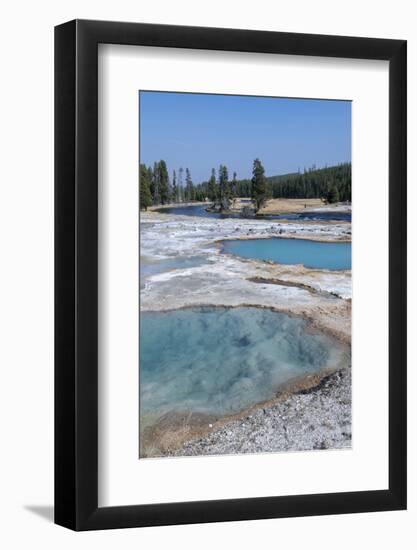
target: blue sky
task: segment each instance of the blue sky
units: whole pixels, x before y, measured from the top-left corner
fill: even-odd
[[[328,166],[351,160],[351,102],[344,101],[296,99],[157,92],[140,92],[140,162],[149,165],[163,158],[167,163],[170,174],[181,166],[190,169],[194,184],[209,179],[212,166],[217,169],[220,164],[226,164],[230,175],[236,170],[239,179],[250,177],[253,160],[257,157],[261,159],[268,176],[292,172],[316,165],[318,167]]]

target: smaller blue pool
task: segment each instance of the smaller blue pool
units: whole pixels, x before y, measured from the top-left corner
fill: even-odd
[[[308,240],[279,238],[271,238],[269,239],[233,240],[223,241],[223,251],[238,256],[245,258],[271,261],[282,264],[302,264],[306,267],[316,269],[340,270],[351,269],[351,242],[321,242]]]

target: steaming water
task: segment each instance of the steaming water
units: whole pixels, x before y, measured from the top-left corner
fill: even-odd
[[[348,361],[346,349],[333,338],[311,329],[305,320],[269,310],[252,307],[227,308],[221,307],[203,307],[165,312],[141,312],[140,341],[140,383],[141,415],[155,417],[170,411],[183,411],[202,412],[221,416],[242,410],[254,404],[273,397],[279,385],[295,377],[342,365]]]
[[[267,239],[233,240],[223,241],[223,251],[245,258],[267,260],[282,264],[301,264],[310,268],[336,270],[351,269],[351,242],[332,243],[297,239],[271,238]]]

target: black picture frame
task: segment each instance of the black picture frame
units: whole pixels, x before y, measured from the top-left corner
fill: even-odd
[[[55,27],[55,523],[76,530],[88,530],[208,522],[394,510],[406,509],[406,136],[406,41],[214,28],[207,28],[79,20],[74,20]],[[286,496],[112,507],[98,507],[98,313],[98,45],[105,43],[279,54],[381,60],[389,61],[389,489],[383,490]]]

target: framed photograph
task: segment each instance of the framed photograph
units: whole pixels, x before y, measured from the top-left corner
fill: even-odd
[[[55,304],[55,523],[76,530],[86,530],[406,509],[406,41],[396,40],[76,20],[55,28]]]

